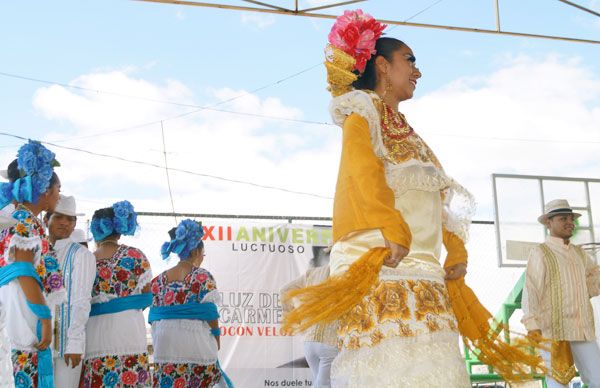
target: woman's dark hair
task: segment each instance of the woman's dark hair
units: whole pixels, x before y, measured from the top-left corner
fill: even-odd
[[[8,165],[7,172],[8,178],[10,182],[14,182],[21,177],[20,172],[18,167],[18,163],[17,159],[15,159]],[[59,179],[58,175],[54,172],[53,171],[49,184],[48,189],[52,188],[54,185],[58,183]]]
[[[393,53],[405,46],[405,43],[397,39],[388,37],[382,37],[377,39],[375,47],[376,53],[368,60],[364,71],[352,85],[355,89],[364,90],[374,90],[377,84],[377,78],[375,66],[375,61],[378,56],[382,56],[389,62],[391,62],[393,57]]]
[[[114,218],[115,214],[114,213],[114,209],[111,207],[106,207],[108,208],[104,208],[96,210],[93,215],[93,218],[99,218],[97,219],[106,218]]]
[[[20,172],[19,172],[17,159],[15,159],[8,165],[7,172],[8,178],[10,182],[14,182],[18,179],[20,178]]]

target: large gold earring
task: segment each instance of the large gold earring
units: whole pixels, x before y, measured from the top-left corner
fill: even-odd
[[[388,91],[391,92],[392,90],[392,84],[390,79],[388,75],[386,73],[385,76],[385,87],[382,99],[383,100],[385,99],[388,93]]]

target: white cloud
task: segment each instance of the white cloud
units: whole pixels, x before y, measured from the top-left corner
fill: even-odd
[[[249,13],[241,13],[241,20],[244,25],[255,27],[259,29],[264,29],[274,24],[275,20],[274,16],[269,14]]]
[[[328,196],[333,196],[339,148],[339,131],[290,122],[206,110],[183,118],[163,122],[170,167]],[[109,204],[115,199],[128,198],[140,209],[163,211],[170,210],[164,170],[57,149],[63,167],[59,170],[66,192],[88,200],[88,214],[102,202]],[[67,135],[49,133],[46,140],[57,141],[69,136],[75,138],[96,134],[99,129],[123,128],[175,116],[193,109],[90,92],[73,91],[59,86],[40,88],[34,96],[34,106],[44,117],[65,122],[78,129]],[[237,214],[266,214],[327,215],[331,213],[331,200],[291,194],[176,172],[170,172],[177,211]],[[163,161],[160,123],[94,138],[68,141],[61,144],[161,165]],[[78,77],[73,83],[86,89],[111,91],[125,95],[142,96],[150,99],[195,103],[188,87],[170,79],[160,86],[117,70],[105,73],[94,73]],[[222,109],[292,119],[302,118],[302,112],[273,97],[262,98],[244,91],[223,88],[207,91],[213,98],[208,104],[243,96],[227,103]],[[325,132],[320,149],[308,148],[316,135]]]
[[[449,173],[461,181],[474,192],[484,212],[479,215],[487,219],[491,218],[491,191],[490,174],[495,173],[506,173],[563,176],[584,176],[595,177],[600,166],[597,155],[600,144],[574,144],[567,141],[600,142],[600,76],[584,66],[577,60],[554,56],[541,59],[522,56],[505,61],[505,66],[490,74],[463,78],[424,96],[419,97],[400,106],[412,124],[432,146]],[[556,141],[556,143],[538,142],[498,141],[490,138],[544,139]]]

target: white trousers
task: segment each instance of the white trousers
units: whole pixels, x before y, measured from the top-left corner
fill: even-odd
[[[308,341],[304,343],[305,355],[313,376],[313,387],[318,388],[329,388],[331,385],[330,379],[331,365],[338,352],[337,348],[320,342]]]
[[[596,341],[572,341],[570,344],[575,364],[582,380],[590,388],[600,388],[600,348]],[[564,388],[569,386],[561,384],[552,378],[550,377],[546,377],[546,381],[548,388]],[[550,353],[546,351],[541,351],[541,354],[546,363],[546,367],[551,368]]]
[[[76,388],[79,386],[79,382],[82,368],[83,360],[78,366],[73,369],[71,365],[67,365],[64,358],[53,358],[54,376],[54,386],[57,388]]]

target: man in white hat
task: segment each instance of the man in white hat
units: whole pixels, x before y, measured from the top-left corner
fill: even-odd
[[[77,219],[76,215],[76,205],[74,197],[61,195],[54,212],[46,215],[45,219],[48,228],[49,239],[59,265],[63,272],[65,287],[67,294],[67,301],[57,307],[54,318],[55,326],[55,331],[53,351],[54,359],[54,378],[56,387],[78,387],[82,364],[82,357],[85,352],[85,327],[89,317],[91,294],[96,272],[95,257],[88,249],[75,241],[70,237],[74,231]]]
[[[86,237],[86,234],[84,230],[80,229],[75,229],[71,235],[70,237],[73,241],[78,243],[86,247],[87,248],[88,247],[88,243],[90,239]]]
[[[569,382],[575,375],[575,365],[582,379],[591,388],[600,388],[600,349],[595,339],[594,319],[590,298],[600,294],[600,267],[588,256],[584,250],[570,242],[575,226],[575,220],[581,216],[573,211],[567,200],[559,199],[546,204],[544,213],[537,220],[547,227],[549,234],[546,241],[531,251],[527,265],[525,286],[522,297],[522,306],[524,313],[522,321],[532,338],[546,338],[552,340],[551,352],[542,351],[542,356],[546,361],[548,368],[547,384],[549,388],[560,387],[567,387]]]

